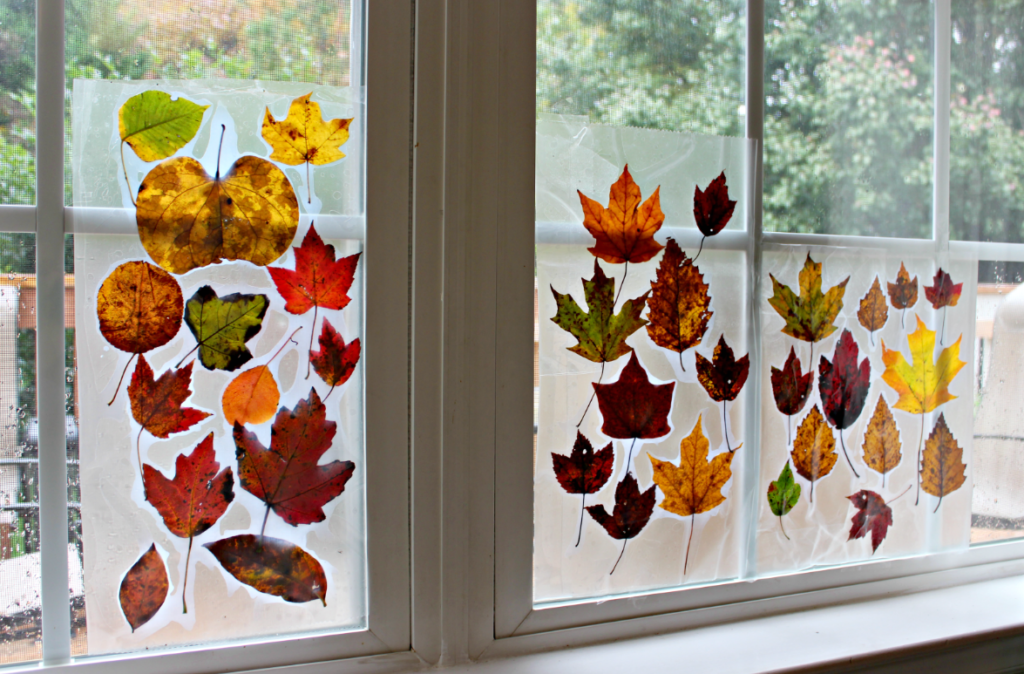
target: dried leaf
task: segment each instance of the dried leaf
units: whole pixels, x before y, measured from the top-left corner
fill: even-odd
[[[799,426],[791,455],[794,466],[800,475],[811,482],[810,501],[813,502],[814,483],[831,472],[838,458],[835,448],[835,440],[832,428],[827,424],[816,404]]]
[[[771,512],[781,518],[790,512],[798,502],[802,490],[795,480],[788,461],[781,471],[778,480],[770,482],[767,494],[767,498]]]
[[[867,330],[872,333],[883,328],[888,318],[888,306],[884,295],[881,290],[879,278],[877,276],[865,297],[861,299],[857,314],[860,324]]]
[[[770,376],[774,398],[778,409],[781,413],[790,416],[799,413],[807,401],[811,388],[813,370],[809,370],[806,374],[802,374],[801,362],[795,353],[795,349],[791,346],[791,351],[782,369],[772,367]]]
[[[162,606],[168,594],[169,582],[164,562],[153,544],[128,571],[120,584],[119,599],[122,610],[133,632],[152,618]]]
[[[182,406],[184,402],[191,394],[192,362],[179,369],[170,369],[161,374],[159,378],[154,380],[154,373],[144,356],[140,356],[128,388],[133,418],[147,431],[156,437],[166,438],[171,434],[185,431],[212,415],[198,409]]]
[[[859,348],[850,331],[844,329],[835,347],[833,361],[829,362],[825,356],[821,357],[819,365],[819,393],[825,415],[831,424],[840,430],[848,428],[854,423],[862,412],[870,385],[870,361],[866,358],[858,364]]]
[[[596,245],[588,249],[594,256],[611,263],[644,262],[652,258],[664,247],[652,238],[663,224],[665,216],[660,207],[659,187],[641,206],[641,192],[629,173],[627,164],[620,177],[611,187],[609,195],[609,204],[606,209],[598,202],[578,191],[584,215],[584,226],[596,240]]]
[[[834,322],[843,306],[843,299],[849,276],[825,293],[821,293],[822,275],[822,264],[814,262],[808,253],[803,269],[799,274],[800,296],[795,295],[790,288],[780,283],[770,274],[773,285],[773,295],[768,302],[786,322],[782,332],[795,338],[813,343],[826,338],[837,329]]]
[[[699,353],[696,354],[696,360],[698,379],[708,394],[714,400],[720,402],[735,400],[746,381],[749,373],[749,356],[745,355],[736,361],[732,350],[727,344],[723,334],[714,350],[713,361],[709,361]]]
[[[940,413],[939,417],[925,444],[921,473],[921,488],[929,494],[940,498],[935,510],[937,511],[943,497],[959,489],[965,482],[966,465],[963,461],[963,451],[950,431],[944,419],[944,415]]]
[[[912,414],[920,414],[933,411],[937,406],[957,397],[949,393],[948,386],[965,363],[959,357],[961,337],[952,345],[943,349],[937,360],[933,360],[936,332],[928,329],[918,316],[916,330],[908,336],[908,345],[913,363],[908,363],[901,352],[887,349],[883,339],[882,344],[882,358],[886,367],[882,379],[900,395],[895,407]]]
[[[267,365],[260,365],[244,371],[235,377],[226,388],[222,396],[222,406],[225,420],[230,424],[261,424],[273,417],[280,399],[280,392],[276,381]]]
[[[608,535],[617,540],[623,540],[623,547],[617,560],[611,571],[613,573],[624,552],[628,540],[637,536],[647,524],[653,512],[656,498],[656,489],[654,485],[642,493],[639,490],[637,480],[628,472],[624,479],[616,486],[615,503],[612,514],[607,513],[603,505],[590,506],[586,509],[593,519],[604,528]]]
[[[962,293],[963,283],[955,284],[954,286],[950,275],[940,268],[935,275],[932,287],[925,287],[925,294],[926,298],[936,310],[949,306],[956,306],[959,299]]]
[[[709,308],[711,299],[708,293],[709,288],[698,269],[680,248],[674,238],[669,238],[657,272],[657,280],[651,283],[651,293],[647,300],[649,323],[646,328],[649,336],[658,346],[680,353],[699,344],[707,330],[709,321],[713,313]]]
[[[245,344],[261,330],[263,319],[269,304],[267,295],[233,293],[220,298],[210,286],[203,286],[186,302],[185,321],[197,341],[200,361],[206,369],[234,371],[253,357]]]
[[[721,231],[729,222],[733,214],[737,202],[729,200],[724,171],[714,179],[703,192],[696,185],[694,196],[694,206],[693,211],[697,227],[705,237],[714,235]]]
[[[144,179],[139,189],[136,215],[139,235],[145,249],[156,263],[168,271],[179,274],[225,260],[245,260],[261,267],[273,262],[285,252],[295,236],[299,216],[298,203],[294,192],[284,173],[271,162],[255,156],[242,156],[222,178],[218,167],[215,177],[208,176],[201,163],[190,157],[175,157],[156,166]]]
[[[202,106],[180,97],[172,99],[171,95],[163,91],[149,90],[129,98],[120,108],[118,114],[119,135],[122,143],[128,144],[142,161],[149,162],[160,160],[171,156],[194,138],[200,127],[204,114],[209,105]]]
[[[593,384],[603,419],[602,431],[607,437],[623,439],[652,439],[667,435],[671,430],[668,423],[668,416],[671,409],[675,382],[657,385],[651,383],[646,372],[633,352],[616,382],[609,384]]]
[[[184,301],[180,286],[172,276],[158,267],[142,261],[129,261],[118,266],[103,282],[97,296],[97,312],[101,332],[106,340],[117,349],[134,354],[144,353],[167,343],[180,331]]]
[[[918,278],[915,276],[912,280],[903,263],[901,261],[901,268],[896,279],[896,283],[887,283],[889,297],[893,307],[900,310],[912,307],[916,304],[918,297]]]
[[[272,426],[271,448],[264,448],[255,434],[236,423],[233,431],[241,487],[261,500],[287,523],[294,526],[323,521],[326,517],[322,507],[341,494],[356,467],[352,461],[336,461],[320,466],[317,461],[331,448],[336,431],[336,422],[326,420],[326,410],[315,390],[311,389],[308,399],[299,401],[293,410],[281,408]]]
[[[556,477],[563,490],[570,494],[593,494],[600,490],[611,477],[614,463],[614,454],[611,442],[602,449],[595,452],[591,442],[577,430],[577,437],[570,455],[566,456],[552,453],[553,466]]]
[[[343,338],[325,317],[319,341],[320,351],[310,352],[310,360],[312,367],[325,383],[331,386],[331,392],[337,386],[343,385],[351,376],[358,362],[361,351],[360,340],[357,338],[347,344]]]
[[[270,537],[243,534],[216,541],[205,545],[225,569],[239,581],[263,593],[279,597],[290,603],[302,603],[319,599],[326,607],[327,579],[322,566],[314,557],[300,547],[284,540]]]
[[[574,299],[568,294],[562,294],[551,288],[557,307],[557,313],[551,320],[561,328],[574,336],[579,343],[567,349],[591,361],[600,363],[611,362],[633,350],[624,340],[648,323],[640,317],[649,292],[634,300],[626,300],[618,314],[614,313],[615,281],[607,277],[595,258],[594,265],[594,277],[589,281],[583,279],[584,293],[589,313],[584,313]]]
[[[848,541],[865,537],[867,533],[871,532],[872,555],[884,539],[887,533],[888,527],[893,524],[892,511],[879,494],[868,490],[861,490],[855,494],[847,497],[857,510],[851,520],[852,524]]]
[[[883,487],[886,474],[894,469],[900,463],[902,456],[899,430],[889,407],[884,397],[879,395],[874,413],[865,431],[863,449],[865,462],[868,467],[883,475]]]

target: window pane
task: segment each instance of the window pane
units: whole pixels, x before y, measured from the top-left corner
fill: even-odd
[[[0,204],[19,205],[33,204],[35,198],[35,0],[0,0]]]
[[[844,2],[809,0],[784,0],[766,3],[765,67],[764,230],[916,238],[931,238],[933,129],[932,42],[933,4],[919,0],[883,0],[879,2]]]
[[[88,654],[307,632],[349,630],[366,625],[366,582],[362,368],[363,112],[361,88],[350,84],[359,60],[352,47],[358,21],[350,2],[206,3],[200,13],[189,3],[74,0],[68,14],[70,178],[76,228],[69,247],[72,328],[68,357],[68,409],[81,429],[68,448],[80,457],[81,472],[69,474],[70,501],[80,492],[81,518],[69,521],[84,551]],[[195,493],[210,512],[197,521],[180,510]],[[203,475],[193,487],[185,478],[193,469]],[[306,277],[313,262],[322,270],[316,280]],[[325,123],[291,126],[305,116]]]

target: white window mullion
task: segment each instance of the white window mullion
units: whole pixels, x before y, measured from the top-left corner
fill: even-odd
[[[36,19],[37,115],[36,175],[37,373],[37,400],[39,435],[39,516],[41,563],[42,645],[44,664],[56,664],[70,660],[70,606],[68,588],[68,554],[67,475],[65,425],[64,234],[64,122],[65,99],[64,0],[37,0]]]
[[[933,236],[937,252],[948,252],[949,246],[950,109],[950,63],[951,41],[951,0],[934,0],[934,123],[933,208]]]

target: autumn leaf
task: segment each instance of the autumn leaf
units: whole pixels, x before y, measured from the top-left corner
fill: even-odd
[[[680,366],[683,370],[682,352],[699,344],[707,330],[709,321],[713,313],[709,308],[711,299],[708,288],[699,270],[680,248],[674,238],[669,238],[657,272],[656,281],[651,282],[651,293],[647,300],[649,323],[646,327],[648,335],[656,345],[679,353]]]
[[[789,287],[780,283],[770,274],[773,285],[773,295],[769,300],[769,305],[787,322],[782,332],[797,339],[814,343],[826,338],[837,329],[834,322],[843,306],[843,299],[849,276],[823,294],[821,290],[822,280],[822,264],[814,262],[808,253],[803,269],[799,274],[799,296],[793,293]]]
[[[727,426],[726,403],[736,398],[744,385],[749,373],[749,354],[736,361],[732,349],[727,345],[723,333],[713,352],[713,361],[709,361],[699,353],[695,354],[698,379],[710,397],[723,404],[723,425],[727,447],[730,452],[738,450],[742,445],[733,450],[729,444]]]
[[[197,345],[185,355],[185,359],[198,348],[200,361],[206,369],[234,371],[253,358],[245,343],[260,332],[269,303],[266,295],[233,293],[220,298],[210,286],[203,286],[186,302],[185,321],[196,340]]]
[[[926,299],[930,302],[935,310],[952,306],[956,306],[962,292],[963,283],[954,285],[950,276],[940,268],[934,277],[933,286],[925,288]],[[944,311],[942,328],[940,330],[940,345],[943,337],[946,315],[946,311]]]
[[[576,547],[580,543],[586,495],[595,493],[601,489],[611,476],[614,463],[614,451],[611,443],[595,453],[592,443],[577,430],[577,437],[570,455],[566,456],[551,453],[555,475],[563,490],[570,494],[582,494],[580,523]]]
[[[795,354],[795,350],[791,345],[791,351],[782,369],[772,367],[770,376],[773,394],[778,410],[787,416],[787,429],[792,416],[800,412],[807,401],[811,388],[813,368],[803,375],[800,360]],[[787,443],[791,442],[791,438],[787,438]]]
[[[325,317],[319,341],[320,351],[310,352],[310,361],[313,369],[324,382],[332,387],[324,400],[332,393],[335,387],[342,385],[349,380],[358,362],[361,351],[360,340],[357,338],[347,344],[344,339],[333,327]]]
[[[916,304],[918,297],[918,278],[915,276],[912,280],[903,263],[901,261],[901,267],[896,279],[896,283],[887,283],[888,292],[891,304],[895,308],[902,311],[905,317],[905,309],[912,307]]]
[[[206,532],[223,515],[234,498],[232,473],[229,466],[218,472],[220,465],[216,460],[211,432],[189,455],[179,454],[175,463],[176,472],[173,479],[166,478],[159,470],[147,464],[143,466],[143,479],[145,499],[158,511],[169,531],[176,536],[189,539],[182,590],[183,613],[187,613],[185,594],[190,556],[194,537]]]
[[[856,510],[851,520],[852,524],[848,539],[848,541],[864,537],[871,532],[872,555],[885,538],[889,526],[893,525],[892,511],[879,494],[868,490],[861,490],[855,494],[847,497],[853,504]]]
[[[838,430],[844,455],[855,477],[859,477],[845,448],[842,431],[852,425],[859,417],[863,409],[870,385],[870,363],[866,357],[858,366],[859,348],[850,331],[844,329],[836,345],[832,363],[822,355],[819,366],[819,395],[826,418]]]
[[[885,297],[881,290],[879,278],[877,276],[865,297],[861,299],[857,314],[859,323],[870,333],[873,347],[874,343],[873,338],[874,332],[883,328],[888,318],[888,308]]]
[[[194,138],[200,127],[205,111],[210,105],[202,106],[181,97],[172,99],[169,93],[150,89],[130,98],[119,108],[118,123],[121,142],[121,157],[126,183],[128,178],[124,157],[124,145],[128,144],[143,162],[157,161],[171,156]],[[133,192],[129,182],[129,193]]]
[[[323,521],[326,517],[322,507],[341,494],[355,469],[353,461],[336,461],[320,466],[317,461],[331,448],[336,431],[336,422],[326,420],[326,410],[315,390],[311,389],[308,399],[299,401],[293,410],[281,407],[272,425],[270,449],[264,448],[255,434],[236,423],[233,432],[238,463],[240,486],[266,504],[268,516],[271,509],[292,526]]]
[[[292,100],[286,119],[277,121],[266,107],[261,136],[274,149],[269,159],[290,165],[307,164],[307,189],[310,185],[309,165],[325,165],[341,159],[346,156],[339,148],[349,139],[349,128],[353,118],[324,120],[319,104],[310,100],[312,92]],[[308,199],[311,204],[311,192]]]
[[[300,547],[284,540],[261,535],[243,534],[216,541],[204,545],[233,577],[260,592],[280,597],[285,601],[293,603],[303,603],[319,599],[326,607],[327,579],[322,566],[314,557]]]
[[[882,474],[884,488],[886,474],[894,469],[900,463],[902,456],[899,430],[889,407],[884,397],[879,395],[874,413],[865,431],[863,448],[865,464],[873,470]]]
[[[780,527],[785,537],[790,540],[784,529],[782,518],[796,506],[802,491],[801,486],[795,482],[789,463],[787,462],[776,481],[770,482],[767,494],[767,498],[771,512],[779,518]]]
[[[261,424],[269,420],[275,413],[280,397],[280,393],[277,383],[269,369],[270,364],[292,341],[301,327],[296,329],[266,363],[242,372],[231,381],[222,395],[222,408],[227,424]]]
[[[285,253],[295,236],[299,216],[298,203],[292,187],[284,173],[271,162],[255,156],[242,156],[221,177],[218,152],[218,165],[214,178],[208,175],[200,162],[190,157],[175,157],[160,164],[150,171],[141,184],[138,195],[136,216],[139,235],[145,249],[156,263],[166,270],[178,274],[225,260],[242,260],[264,267]]]
[[[944,414],[940,413],[939,417],[925,445],[921,470],[921,487],[925,492],[940,498],[934,511],[937,512],[943,497],[960,488],[965,482],[966,465],[963,461],[963,451],[950,431],[944,419]]]
[[[641,263],[651,259],[664,247],[652,238],[663,224],[665,216],[660,207],[659,187],[641,206],[641,191],[634,181],[626,165],[619,179],[611,185],[608,208],[578,191],[584,215],[584,226],[596,240],[596,245],[588,249],[594,256],[613,264],[626,263]]]
[[[816,404],[799,426],[791,455],[794,466],[800,475],[811,482],[810,501],[813,502],[814,482],[826,476],[832,471],[838,457],[835,451],[835,442],[833,433]]]
[[[143,261],[129,261],[118,266],[103,282],[97,295],[97,312],[101,334],[115,348],[133,354],[125,366],[110,404],[114,401],[125,373],[135,356],[164,345],[176,336],[181,326],[184,301],[180,285],[170,274],[155,266]]]
[[[732,475],[731,462],[734,455],[730,452],[721,453],[708,462],[709,443],[702,431],[700,415],[690,435],[681,441],[679,467],[649,455],[653,468],[653,481],[661,490],[664,497],[660,505],[664,510],[683,517],[691,516],[691,524],[684,562],[684,576],[688,566],[688,555],[693,532],[695,515],[709,511],[727,500],[721,491]]]
[[[586,510],[597,523],[614,539],[623,541],[623,546],[619,556],[610,573],[613,574],[623,554],[628,540],[638,535],[648,523],[655,505],[656,489],[654,485],[642,493],[639,490],[638,481],[629,472],[616,487],[614,508],[612,514],[608,513],[603,505],[588,506]]]
[[[607,437],[633,440],[626,463],[627,473],[630,466],[632,450],[636,439],[651,439],[666,436],[671,430],[667,420],[672,404],[675,382],[657,385],[651,383],[646,372],[633,352],[616,382],[611,384],[592,383],[603,419],[602,431]]]
[[[715,178],[702,193],[699,186],[695,186],[693,212],[697,227],[703,235],[698,253],[694,259],[699,256],[703,246],[704,238],[715,235],[723,229],[731,219],[737,202],[729,199],[724,170],[719,177]]]
[[[165,565],[154,544],[149,548],[129,570],[120,584],[119,595],[120,606],[133,632],[152,618],[162,606],[168,594],[169,583]]]
[[[137,449],[140,472],[143,468],[139,443],[144,429],[156,437],[165,438],[174,433],[183,432],[212,415],[198,409],[183,406],[184,401],[191,395],[192,362],[179,369],[168,369],[158,379],[154,379],[154,373],[144,356],[140,356],[128,388],[133,419],[141,426],[137,439]]]
[[[295,271],[269,266],[268,271],[285,303],[285,310],[294,315],[303,315],[312,308],[314,312],[309,349],[311,353],[315,334],[318,308],[341,310],[350,303],[351,298],[348,293],[352,285],[360,254],[358,253],[336,260],[334,245],[325,244],[312,223],[300,246],[293,249],[295,258]],[[307,379],[311,364],[307,363]]]

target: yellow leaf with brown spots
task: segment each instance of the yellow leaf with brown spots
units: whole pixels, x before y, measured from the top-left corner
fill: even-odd
[[[811,482],[810,501],[813,502],[814,483],[831,472],[837,460],[838,455],[835,451],[835,440],[832,429],[825,420],[817,405],[815,405],[799,426],[791,454],[795,468],[800,475]]]
[[[901,443],[900,434],[894,418],[885,398],[880,395],[878,399],[874,413],[866,429],[863,447],[865,462],[869,468],[883,475],[883,485],[886,474],[894,469],[901,462]]]
[[[966,465],[963,460],[963,451],[949,429],[941,413],[933,430],[925,444],[921,474],[921,488],[926,492],[940,498],[935,510],[937,511],[943,497],[960,488],[965,482]]]
[[[860,324],[870,332],[880,330],[886,323],[888,316],[888,308],[886,299],[881,289],[879,279],[877,275],[866,296],[860,302],[857,314]]]

